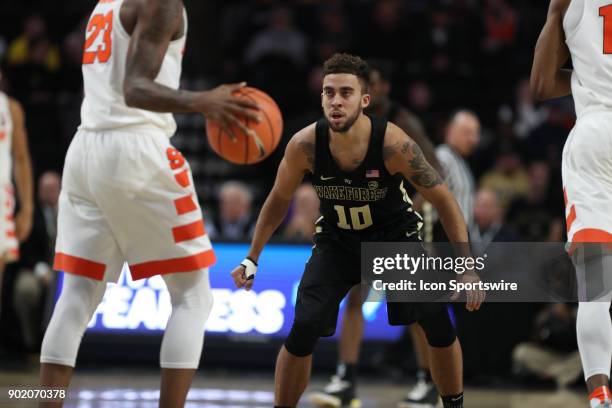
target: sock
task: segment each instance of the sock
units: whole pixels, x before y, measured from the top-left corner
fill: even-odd
[[[416,377],[418,381],[422,381],[428,383],[432,383],[433,381],[431,376],[431,372],[427,369],[419,368],[416,373]]]
[[[597,388],[589,395],[589,401],[595,400],[599,402],[601,402],[612,401],[612,395],[609,387],[607,386],[601,386]]]
[[[442,400],[444,408],[463,408],[463,392],[459,394],[452,396],[442,396]]]
[[[352,363],[339,363],[337,367],[336,375],[342,379],[342,380],[347,381],[352,383],[356,382],[357,375],[357,371],[356,364]]]

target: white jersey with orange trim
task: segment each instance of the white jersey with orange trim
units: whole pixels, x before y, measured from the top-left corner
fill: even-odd
[[[90,19],[83,66],[85,89],[81,126],[72,141],[65,160],[58,214],[58,228],[54,269],[99,280],[116,281],[126,261],[133,279],[147,278],[155,275],[194,271],[211,266],[215,261],[215,254],[205,228],[189,165],[177,149],[172,146],[169,139],[176,127],[172,115],[129,108],[125,105],[122,89],[129,37],[121,26],[119,16],[122,0],[103,0],[98,3]],[[178,87],[181,55],[185,40],[184,36],[170,44],[157,81],[168,86]]]
[[[176,124],[172,113],[160,113],[129,107],[125,103],[123,88],[127,56],[130,40],[130,36],[121,24],[120,13],[123,0],[100,0],[91,15],[87,26],[82,68],[85,94],[81,110],[81,124],[79,129],[87,131],[101,131],[134,129],[143,130],[154,128],[161,129],[169,138],[176,132]],[[180,84],[182,58],[186,40],[187,26],[187,18],[184,14],[184,33],[180,38],[170,43],[159,72],[155,80],[158,83],[177,90]]]
[[[4,186],[11,183],[12,165],[12,143],[13,123],[9,105],[9,100],[6,94],[0,92],[0,185]]]
[[[588,112],[597,111],[612,111],[612,2],[608,0],[572,0],[565,15],[563,22],[567,45],[571,54],[573,69],[571,85],[576,109],[576,113],[579,118]]]
[[[574,68],[572,76],[572,91],[575,103],[577,121],[564,146],[562,161],[562,174],[566,206],[566,222],[568,241],[573,243],[594,242],[612,242],[612,213],[609,209],[612,201],[612,0],[572,0],[564,16],[563,25]]]
[[[0,92],[0,258],[6,261],[15,261],[18,257],[18,242],[15,235],[15,229],[13,215],[15,202],[12,181],[12,146],[13,124],[12,116],[10,110],[9,99],[6,94]]]

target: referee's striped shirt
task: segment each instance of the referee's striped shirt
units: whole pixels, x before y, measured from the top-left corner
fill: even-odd
[[[444,179],[448,186],[450,191],[454,196],[460,207],[467,225],[469,231],[473,224],[473,209],[475,189],[475,183],[473,175],[466,161],[455,151],[448,144],[442,144],[436,148],[436,156],[442,168]]]

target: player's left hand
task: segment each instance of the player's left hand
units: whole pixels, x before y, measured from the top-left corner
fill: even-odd
[[[240,265],[235,268],[231,273],[232,278],[237,288],[242,288],[244,287],[247,291],[251,290],[254,283],[255,276],[257,269],[257,264],[249,258],[245,258]]]
[[[474,311],[479,310],[486,297],[486,291],[478,289],[472,290],[465,290],[467,299],[466,304],[466,309],[469,311]],[[480,282],[479,276],[472,270],[464,273],[458,276],[457,281],[463,283],[475,283]],[[451,300],[455,301],[460,297],[460,292],[454,292],[452,296],[451,295]]]
[[[31,232],[32,228],[33,221],[33,217],[31,212],[27,212],[22,210],[16,215],[15,220],[15,231],[17,239],[20,243],[25,241],[29,236]]]

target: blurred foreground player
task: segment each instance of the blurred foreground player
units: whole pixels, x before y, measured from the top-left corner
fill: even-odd
[[[290,141],[278,170],[276,181],[261,211],[248,257],[231,273],[237,287],[252,288],[260,252],[285,216],[295,191],[306,173],[312,173],[312,180],[321,201],[321,218],[317,224],[312,255],[306,266],[298,291],[294,322],[290,333],[278,356],[275,375],[275,407],[295,407],[309,380],[312,354],[319,337],[332,335],[336,325],[339,303],[351,288],[360,282],[360,242],[365,241],[391,241],[420,242],[421,217],[413,211],[405,184],[408,179],[419,192],[436,207],[453,242],[467,242],[467,230],[458,206],[438,174],[427,162],[417,144],[398,127],[382,119],[367,117],[362,111],[370,104],[368,65],[358,57],[338,53],[324,63],[322,102],[325,118],[299,131]],[[430,345],[432,374],[442,395],[445,407],[463,407],[462,360],[460,345],[444,304],[388,302],[390,323],[407,325],[417,321],[423,327]],[[483,292],[468,292],[468,309],[473,310],[479,307],[484,297]]]
[[[313,392],[308,397],[311,403],[323,407],[360,406],[361,402],[357,396],[356,390],[358,379],[357,369],[363,334],[364,322],[362,308],[364,295],[360,285],[356,285],[349,292],[343,316],[338,345],[338,364],[336,373],[322,391]],[[368,90],[371,100],[366,112],[381,118],[386,118],[401,129],[413,139],[421,149],[426,159],[436,170],[440,170],[434,147],[427,135],[421,121],[412,113],[390,98],[391,90],[390,74],[384,65],[373,63],[370,67]],[[435,385],[431,379],[427,342],[426,338],[421,327],[415,323],[409,328],[418,365],[417,384],[406,396],[402,403],[414,403],[434,406],[438,403],[439,397]],[[432,219],[425,217],[425,223]]]
[[[236,114],[258,120],[253,104],[236,99],[230,93],[242,85],[222,86],[207,92],[178,91],[187,27],[186,14],[181,0],[116,0],[98,2],[89,20],[82,66],[85,94],[81,114],[81,125],[71,144],[66,158],[59,204],[58,231],[54,268],[66,272],[62,293],[56,306],[42,344],[40,381],[43,386],[66,387],[70,382],[80,342],[87,324],[104,294],[107,282],[116,281],[125,261],[129,264],[133,280],[161,274],[171,296],[172,309],[161,346],[160,363],[162,370],[160,407],[182,407],[200,358],[205,324],[213,302],[207,268],[214,263],[215,257],[206,233],[188,165],[182,156],[168,141],[177,128],[171,112],[202,113],[228,127],[231,123],[241,126]],[[62,403],[41,403],[42,407],[60,407]]]
[[[33,213],[33,181],[31,161],[29,153],[27,136],[23,109],[17,101],[0,91],[0,295],[2,291],[3,273],[6,263],[15,262],[19,256],[19,242],[23,242],[29,235],[32,227]],[[12,180],[13,172],[19,201],[19,212],[14,216],[15,199]]]
[[[578,274],[579,306],[577,318],[577,337],[591,408],[612,407],[609,379],[612,355],[612,324],[609,313],[612,297],[612,257],[609,252],[609,245],[612,241],[612,213],[609,206],[612,201],[612,78],[612,5],[609,0],[551,0],[546,23],[537,42],[531,78],[532,89],[539,99],[549,99],[573,94],[576,109],[577,121],[566,142],[562,158],[562,174],[566,205],[566,216],[569,251]],[[585,243],[605,243],[603,251],[594,251],[593,245],[580,245]],[[562,69],[571,54],[573,71]]]

